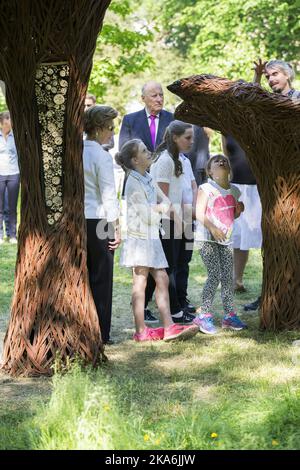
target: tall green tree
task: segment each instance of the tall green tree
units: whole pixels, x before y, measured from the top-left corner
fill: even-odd
[[[185,58],[181,56],[175,48],[166,43],[164,30],[161,23],[161,4],[152,0],[128,0],[124,2],[119,0],[113,0],[106,15],[106,22],[98,39],[94,60],[93,68],[89,84],[89,91],[95,94],[99,103],[107,103],[118,109],[120,120],[124,114],[132,109],[131,105],[139,102],[141,93],[141,86],[147,81],[151,79],[159,81],[165,86],[178,77],[184,74]],[[165,90],[165,104],[168,109],[173,110],[180,100]]]
[[[106,20],[101,33],[98,37],[93,63],[93,67],[89,84],[89,91],[96,95],[98,102],[104,101],[109,98],[111,104],[120,104],[120,99],[122,103],[122,93],[118,89],[118,97],[115,92],[124,77],[131,77],[148,68],[154,62],[148,51],[148,44],[152,40],[153,35],[144,18],[140,17],[137,12],[138,5],[136,0],[114,0],[110,6],[106,16]]]
[[[190,64],[191,73],[206,72],[225,75],[231,78],[240,76],[251,81],[252,74],[251,69],[253,60],[259,56],[266,58],[281,58],[295,63],[299,59],[300,41],[299,43],[300,29],[299,14],[300,0],[220,0],[216,3],[209,0],[164,0],[162,4],[162,24],[164,28],[166,42],[176,48],[186,59]]]

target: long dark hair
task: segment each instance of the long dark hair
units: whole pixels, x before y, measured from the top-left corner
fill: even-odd
[[[179,137],[184,134],[186,130],[192,128],[192,125],[178,120],[173,120],[166,129],[163,139],[162,143],[156,149],[155,153],[158,157],[166,149],[171,156],[174,162],[175,166],[175,176],[178,177],[183,173],[183,170],[181,162],[179,159],[179,150],[177,145],[174,141],[173,136],[175,135]]]

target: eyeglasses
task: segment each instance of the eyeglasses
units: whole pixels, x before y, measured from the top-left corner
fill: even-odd
[[[109,126],[106,128],[110,131],[113,131],[115,128],[115,126],[113,125]]]

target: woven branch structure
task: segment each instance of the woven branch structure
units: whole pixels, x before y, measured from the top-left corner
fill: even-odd
[[[241,81],[232,81],[210,75],[198,75],[179,80],[168,86],[169,90],[184,100],[177,108],[175,114],[176,118],[191,123],[213,128],[225,135],[230,134],[238,141],[246,153],[252,170],[257,180],[262,206],[263,258],[263,277],[261,315],[261,327],[270,330],[300,329],[300,103],[280,95],[268,93],[259,86]]]
[[[64,363],[75,356],[95,365],[105,358],[97,315],[89,286],[86,262],[86,235],[83,203],[84,196],[82,156],[82,123],[84,100],[98,34],[110,0],[11,0],[0,4],[0,27],[2,34],[0,49],[0,78],[6,83],[6,98],[12,117],[14,133],[20,160],[21,192],[21,215],[14,295],[11,308],[11,316],[5,339],[2,368],[13,375],[33,376],[52,374],[52,366],[58,354]]]

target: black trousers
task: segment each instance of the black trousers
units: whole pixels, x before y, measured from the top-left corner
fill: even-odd
[[[108,226],[103,219],[86,219],[87,231],[87,264],[89,276],[89,280],[92,293],[98,316],[101,332],[103,342],[106,343],[109,339],[110,335],[112,308],[113,271],[114,253],[108,249],[109,238],[108,231]],[[103,239],[98,237],[96,231],[99,221],[108,235]]]
[[[160,236],[164,252],[169,266],[166,270],[168,274],[169,278],[169,288],[170,306],[171,314],[177,313],[181,310],[181,306],[179,302],[177,294],[176,281],[176,271],[178,263],[179,252],[180,252],[181,239],[176,239],[174,232],[174,222],[171,220],[163,219],[162,224],[165,234],[164,236]],[[155,282],[151,275],[148,276],[146,291],[145,296],[145,307],[147,307],[148,303],[151,299],[155,289]]]

